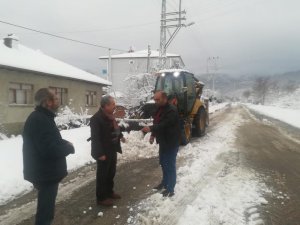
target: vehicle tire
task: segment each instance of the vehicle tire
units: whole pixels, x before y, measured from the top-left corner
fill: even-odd
[[[194,125],[195,127],[194,132],[194,136],[199,137],[203,136],[205,134],[206,130],[206,124],[207,126],[206,117],[206,113],[204,108],[202,106],[198,111],[194,121]]]
[[[189,123],[183,122],[183,125],[181,131],[181,137],[180,144],[182,145],[186,145],[190,142],[191,136],[191,124]]]

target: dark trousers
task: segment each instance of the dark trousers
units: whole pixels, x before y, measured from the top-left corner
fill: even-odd
[[[110,197],[112,195],[114,186],[114,179],[116,172],[117,157],[117,153],[115,152],[105,156],[108,158],[104,161],[97,160],[97,164],[96,183],[96,195],[97,201],[101,201],[106,199]]]
[[[160,149],[159,152],[159,158],[162,169],[163,177],[161,182],[167,190],[167,191],[172,192],[174,192],[174,190],[176,182],[176,159],[178,151],[178,147],[174,147],[173,149],[163,150],[165,149]]]
[[[34,186],[38,191],[38,195],[37,210],[35,220],[35,225],[50,225],[52,222],[54,218],[55,208],[55,202],[57,194],[59,183],[52,183],[50,184],[34,184]]]

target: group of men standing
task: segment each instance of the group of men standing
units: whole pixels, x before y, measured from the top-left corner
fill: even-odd
[[[66,157],[70,154],[74,154],[75,152],[73,144],[63,139],[54,121],[55,113],[59,107],[59,102],[57,97],[50,89],[44,88],[37,91],[35,95],[36,106],[35,111],[31,113],[25,123],[23,134],[23,151],[24,179],[32,183],[38,191],[38,200],[35,225],[50,225],[54,219],[55,203],[59,183],[67,174]],[[125,142],[122,132],[125,129],[119,126],[113,114],[115,109],[115,102],[112,96],[103,96],[100,103],[100,110],[92,116],[90,121],[91,133],[91,155],[97,161],[96,184],[96,204],[106,206],[113,206],[114,200],[122,198],[119,194],[114,191],[114,178],[116,173],[117,157],[117,153],[122,153],[120,142]],[[176,106],[168,102],[168,97],[166,93],[159,91],[154,94],[154,100],[157,106],[157,110],[154,116],[153,126],[148,126],[141,128],[144,133],[151,132],[150,143],[152,144],[155,138],[159,146],[159,160],[162,170],[162,181],[154,187],[161,192],[164,197],[170,197],[174,195],[174,189],[176,182],[176,158],[179,146],[180,133],[179,118]]]

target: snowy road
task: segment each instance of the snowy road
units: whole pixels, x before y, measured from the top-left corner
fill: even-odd
[[[221,224],[234,225],[241,225],[268,224],[283,225],[288,224],[299,225],[300,217],[300,151],[300,140],[296,140],[297,135],[292,137],[285,133],[286,128],[278,130],[279,124],[275,124],[264,118],[255,116],[246,109],[240,106],[232,106],[214,113],[211,117],[211,123],[206,136],[199,139],[194,139],[189,145],[181,147],[178,159],[178,180],[176,188],[176,195],[170,199],[163,199],[160,194],[152,191],[151,187],[155,185],[160,179],[161,174],[157,158],[153,152],[149,152],[147,157],[137,157],[145,151],[149,151],[148,145],[143,144],[143,140],[134,139],[134,146],[143,150],[137,155],[130,155],[132,160],[119,165],[116,180],[116,190],[124,197],[115,203],[116,208],[106,209],[96,206],[94,200],[95,185],[94,180],[94,166],[91,165],[71,174],[62,189],[56,211],[55,225],[86,224],[102,224],[106,225],[117,224],[138,224],[195,225],[204,224],[217,225]],[[32,216],[35,207],[34,194],[30,193],[22,198],[16,200],[5,206],[1,206],[0,210],[7,212],[6,217],[0,215],[1,224],[17,224],[26,225],[34,223]],[[96,215],[100,212],[104,212],[103,218]],[[127,152],[130,152],[129,145],[124,147]]]

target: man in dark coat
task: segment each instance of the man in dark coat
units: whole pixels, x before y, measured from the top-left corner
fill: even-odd
[[[96,200],[98,205],[109,206],[113,206],[113,199],[119,199],[122,197],[120,195],[114,192],[114,177],[116,173],[117,156],[117,152],[122,153],[120,141],[125,142],[120,128],[117,123],[113,114],[115,109],[115,102],[112,96],[103,96],[100,103],[100,108],[98,112],[92,116],[90,121],[91,133],[91,154],[93,158],[97,161],[96,184]]]
[[[38,191],[38,200],[35,224],[38,225],[50,225],[54,218],[55,206],[55,201],[59,183],[67,174],[66,156],[74,153],[74,148],[72,144],[62,138],[54,120],[55,114],[59,106],[59,101],[57,97],[50,89],[42,88],[35,95],[36,106],[35,111],[30,114],[25,123],[23,134],[23,153],[24,179],[32,183]]]
[[[154,100],[158,108],[154,117],[153,126],[145,127],[141,130],[144,132],[152,132],[150,139],[150,143],[153,143],[155,137],[159,147],[159,156],[160,164],[162,168],[163,176],[161,183],[154,188],[160,190],[165,189],[162,193],[164,197],[170,197],[174,195],[174,189],[176,182],[176,159],[179,146],[180,133],[179,118],[177,109],[175,106],[168,103],[168,99],[166,93],[161,91],[157,91],[154,96]]]

